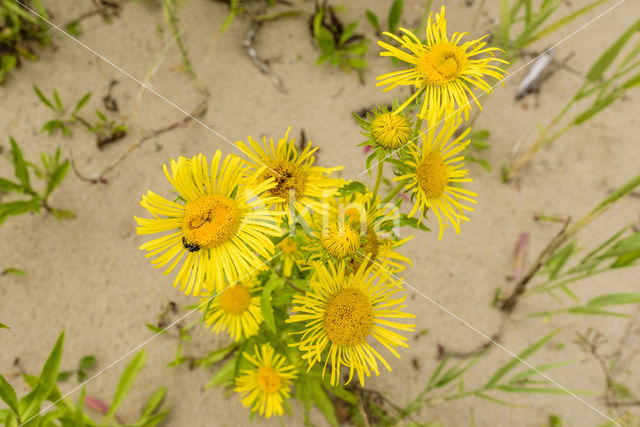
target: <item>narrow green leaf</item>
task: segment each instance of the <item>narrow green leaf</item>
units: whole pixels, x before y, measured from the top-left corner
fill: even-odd
[[[8,216],[15,215],[19,215],[31,211],[37,211],[40,205],[40,201],[37,197],[33,199],[28,201],[17,201],[0,204],[0,225]]]
[[[206,388],[210,388],[224,383],[231,382],[233,379],[236,363],[237,356],[227,361],[213,376],[209,382],[206,386]]]
[[[130,390],[136,377],[144,366],[146,359],[146,350],[141,350],[126,367],[117,386],[113,401],[105,418],[104,423],[107,424],[114,416],[116,411]]]
[[[599,80],[607,69],[611,64],[634,33],[640,30],[640,19],[635,22],[606,50],[591,67],[586,76],[587,80],[591,81],[595,81]]]
[[[380,24],[377,15],[373,12],[368,9],[365,11],[365,15],[369,23],[370,23],[377,33],[381,32]]]
[[[0,329],[11,329],[8,326],[0,322]]]
[[[46,187],[45,197],[49,195],[55,188],[59,186],[62,181],[65,177],[70,167],[70,162],[71,161],[67,160],[61,164],[54,170],[49,179],[47,183],[47,189]]]
[[[594,116],[598,113],[606,108],[619,98],[620,95],[616,95],[614,92],[606,97],[595,102],[592,106],[575,117],[572,122],[573,125],[579,125],[585,122]]]
[[[273,308],[271,302],[271,294],[273,290],[283,285],[284,279],[280,278],[276,276],[267,281],[263,289],[260,304],[261,302],[261,309],[264,320],[267,326],[275,333],[276,331],[276,326],[274,317],[273,312]]]
[[[14,166],[14,171],[15,175],[21,183],[23,188],[27,191],[32,191],[29,180],[29,176],[26,163],[24,159],[21,151],[19,147],[14,138],[10,136],[10,140]]]
[[[509,6],[509,0],[501,0],[501,10],[499,32],[500,39],[503,49],[506,50],[509,48],[509,38],[511,22],[511,16]]]
[[[92,92],[88,92],[78,101],[72,113],[76,113],[85,106],[90,99],[92,95]]]
[[[24,270],[23,270],[16,268],[11,267],[4,269],[0,274],[1,275],[15,275],[24,276],[28,273]]]
[[[354,33],[358,25],[358,21],[356,21],[349,23],[344,29],[339,40],[338,45],[342,46]]]
[[[483,388],[488,389],[494,388],[503,377],[510,371],[532,354],[538,350],[556,335],[560,332],[560,330],[556,330],[530,346],[523,351],[510,361],[497,370],[487,382]]]
[[[13,388],[6,380],[1,374],[0,377],[0,397],[14,413],[18,417],[19,413],[17,396]]]
[[[141,418],[147,417],[151,415],[156,412],[163,402],[166,396],[167,392],[166,387],[162,386],[155,390],[147,402],[141,414]]]
[[[388,24],[389,32],[394,34],[397,32],[403,8],[403,0],[395,0],[392,4],[389,10],[388,19]]]
[[[596,0],[591,3],[555,21],[537,33],[533,36],[526,40],[525,44],[529,44],[534,42],[548,35],[565,26],[579,17],[590,10],[604,3],[609,0]]]
[[[344,197],[350,195],[354,193],[366,193],[367,188],[362,182],[358,181],[352,181],[339,188],[337,193],[337,197]]]
[[[23,192],[23,190],[22,186],[9,180],[0,177],[0,191],[9,192]]]
[[[27,420],[36,415],[39,411],[44,400],[48,398],[54,388],[57,377],[62,355],[64,338],[64,331],[59,336],[52,350],[43,367],[33,391],[33,398],[27,408],[22,415],[23,419]]]
[[[613,305],[619,305],[640,303],[640,293],[613,293],[596,297],[588,301],[585,306],[591,308],[598,308],[605,307]]]
[[[318,381],[311,381],[311,390],[313,397],[314,402],[323,414],[327,420],[332,426],[337,427],[339,424],[335,412],[335,408],[331,400],[329,399],[321,385]]]
[[[62,102],[57,91],[57,90],[54,89],[53,92],[54,99],[57,107],[58,107],[58,111],[63,111],[64,109],[62,103]]]
[[[33,88],[36,94],[43,104],[44,104],[48,107],[55,112],[57,112],[57,110],[51,102],[41,91],[38,87],[34,85]]]

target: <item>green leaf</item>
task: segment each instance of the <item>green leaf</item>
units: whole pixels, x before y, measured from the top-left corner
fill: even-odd
[[[318,381],[311,381],[311,390],[314,402],[332,426],[337,427],[339,424],[335,412],[335,408],[331,400],[329,399],[321,385]]]
[[[215,350],[210,353],[205,357],[199,360],[199,365],[204,366],[209,366],[214,364],[224,359],[227,355],[233,351],[238,347],[238,343],[233,343],[225,347]]]
[[[369,63],[365,60],[361,58],[350,58],[347,60],[347,64],[352,68],[357,69],[362,69],[367,67]]]
[[[167,392],[166,387],[162,386],[155,390],[147,402],[141,414],[141,418],[150,416],[158,409],[163,402],[166,396]]]
[[[0,397],[14,413],[18,417],[19,413],[17,396],[13,388],[6,380],[1,374],[0,377]]]
[[[358,181],[351,181],[338,189],[336,196],[339,197],[345,197],[354,193],[361,193],[363,194],[367,192],[367,188],[362,182]]]
[[[46,187],[45,197],[49,195],[55,188],[59,186],[59,185],[65,177],[70,167],[70,160],[66,160],[56,168],[51,175],[47,183],[47,189]]]
[[[9,192],[23,192],[23,190],[22,186],[9,180],[0,177],[0,191]]]
[[[613,293],[596,297],[588,301],[585,306],[592,308],[598,308],[605,307],[613,305],[617,305],[630,304],[640,303],[640,293]]]
[[[57,220],[71,219],[75,218],[75,214],[71,211],[67,210],[62,210],[53,208],[52,207],[51,212]]]
[[[338,45],[341,46],[353,35],[358,25],[358,24],[359,23],[356,21],[349,23],[344,29],[342,33],[338,42]]]
[[[551,280],[555,279],[570,257],[573,255],[575,247],[575,242],[571,242],[564,247],[559,251],[554,254],[551,259],[547,262],[546,266],[548,270],[549,278]]]
[[[579,125],[585,122],[607,107],[621,96],[614,93],[612,93],[604,98],[597,100],[592,106],[575,117],[572,122],[573,125]]]
[[[72,374],[73,373],[69,371],[65,371],[63,372],[59,372],[57,377],[56,382],[63,382],[67,380]]]
[[[403,0],[395,0],[392,4],[389,10],[388,19],[388,27],[390,33],[396,33],[402,13],[403,7]]]
[[[35,92],[38,97],[43,103],[44,104],[55,112],[59,112],[58,111],[54,106],[48,99],[41,91],[37,86],[33,85],[33,88]]]
[[[591,3],[555,21],[531,37],[526,40],[525,45],[527,45],[548,35],[563,27],[590,10],[604,3],[609,0],[596,0]]]
[[[323,26],[319,26],[316,33],[316,40],[319,46],[323,52],[328,53],[332,53],[335,49],[335,41],[331,32],[324,27]]]
[[[43,367],[33,391],[32,398],[27,408],[22,415],[23,420],[28,420],[38,413],[44,400],[48,398],[54,388],[57,377],[62,355],[64,338],[64,331],[59,336],[52,350]]]
[[[105,418],[104,424],[108,424],[114,416],[116,411],[130,390],[136,377],[144,366],[146,359],[146,350],[141,350],[126,367],[117,386],[113,401]]]
[[[8,326],[0,322],[0,329],[11,329]]]
[[[370,10],[368,8],[365,12],[365,15],[369,23],[370,23],[377,33],[380,33],[381,31],[379,20],[376,14]]]
[[[90,99],[92,95],[92,92],[88,92],[78,101],[73,111],[73,114],[77,113],[77,112],[85,106]]]
[[[262,292],[261,301],[261,309],[264,320],[266,324],[274,334],[277,330],[273,313],[273,308],[271,302],[271,294],[275,289],[283,286],[285,279],[275,276],[266,282]]]
[[[88,370],[95,366],[96,360],[95,356],[91,355],[87,355],[82,358],[79,363],[79,369],[84,370]]]
[[[509,46],[509,37],[511,22],[511,15],[509,7],[509,0],[501,0],[501,10],[499,30],[500,40],[502,46],[505,51]]]
[[[607,69],[611,64],[634,33],[640,30],[640,20],[638,20],[632,24],[598,59],[592,66],[586,76],[587,80],[593,82],[599,80]]]
[[[54,99],[57,107],[58,107],[58,111],[63,111],[64,109],[61,100],[57,91],[57,90],[54,89],[53,92]]]
[[[0,224],[2,224],[7,217],[13,215],[17,215],[25,213],[31,211],[38,211],[40,204],[40,198],[35,198],[28,201],[17,201],[0,204]]]
[[[231,382],[233,378],[236,364],[237,356],[227,361],[213,376],[209,382],[206,386],[206,388],[210,388],[224,383]]]
[[[539,349],[560,332],[560,330],[556,330],[533,344],[527,348],[517,356],[497,370],[491,378],[487,382],[483,388],[488,389],[494,388],[503,377],[524,360]]]
[[[14,171],[15,175],[18,179],[22,185],[23,189],[27,191],[32,191],[29,180],[29,176],[26,163],[24,159],[21,151],[19,147],[14,138],[10,136],[10,140],[14,166]]]
[[[11,267],[4,269],[0,274],[1,275],[16,275],[23,276],[27,275],[27,271],[16,268]]]

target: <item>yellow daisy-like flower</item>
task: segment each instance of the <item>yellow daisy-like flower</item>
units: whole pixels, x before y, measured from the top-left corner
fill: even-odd
[[[390,275],[383,270],[367,267],[363,264],[357,272],[347,274],[343,263],[337,269],[331,262],[328,267],[320,266],[311,282],[311,288],[304,296],[295,295],[293,299],[293,313],[287,322],[304,322],[299,342],[291,345],[296,347],[303,353],[302,358],[308,361],[310,369],[317,362],[324,361],[323,376],[329,363],[331,367],[331,384],[335,386],[340,380],[340,371],[342,366],[349,369],[348,384],[356,372],[360,382],[364,387],[364,378],[374,374],[379,375],[378,361],[390,371],[390,367],[386,361],[373,347],[369,341],[373,339],[378,341],[395,356],[401,358],[394,347],[408,347],[407,338],[390,329],[405,331],[414,331],[414,325],[399,323],[394,320],[416,317],[411,314],[402,312],[405,296],[396,296],[401,290],[401,281],[390,281]]]
[[[329,168],[314,166],[315,158],[313,154],[317,151],[318,147],[313,148],[310,141],[300,154],[293,141],[288,139],[289,127],[284,137],[278,140],[277,145],[271,137],[269,144],[264,136],[262,146],[249,136],[247,145],[241,141],[237,141],[238,148],[249,157],[251,166],[256,169],[266,165],[260,176],[262,181],[275,180],[275,186],[271,187],[267,193],[269,197],[277,196],[279,201],[272,201],[267,204],[277,211],[286,213],[291,221],[290,203],[296,211],[309,223],[310,216],[307,210],[314,212],[322,212],[324,208],[324,199],[331,197],[342,183],[341,179],[329,178],[332,173],[342,169],[342,166]]]
[[[377,86],[387,86],[384,91],[390,90],[398,86],[409,85],[418,88],[396,111],[401,111],[418,97],[424,95],[424,99],[418,116],[426,119],[429,126],[435,125],[438,121],[454,112],[457,108],[464,112],[466,119],[471,108],[470,96],[482,108],[473,92],[475,87],[489,94],[493,88],[483,79],[486,75],[501,80],[506,72],[491,62],[508,63],[493,56],[493,52],[501,50],[494,47],[485,47],[487,43],[481,40],[487,36],[460,44],[461,38],[467,33],[454,33],[449,40],[446,31],[445,7],[442,7],[434,22],[430,13],[426,31],[426,44],[423,44],[417,36],[405,28],[399,29],[406,34],[401,38],[388,32],[383,33],[400,44],[404,50],[381,41],[377,43],[387,51],[381,52],[380,56],[392,56],[412,65],[410,69],[398,71],[379,76]]]
[[[392,273],[400,272],[405,269],[407,264],[411,265],[410,259],[398,253],[394,249],[404,244],[413,238],[413,235],[403,239],[394,238],[390,232],[400,216],[399,209],[392,205],[382,206],[379,195],[374,201],[372,193],[356,193],[340,201],[344,204],[340,210],[344,213],[344,217],[364,235],[364,242],[358,254],[347,261],[351,271],[357,271],[364,260],[368,257],[368,263],[377,265]]]
[[[400,114],[384,112],[375,116],[371,123],[371,132],[373,141],[379,146],[386,149],[396,149],[404,145],[409,141],[411,134],[411,124],[407,118]]]
[[[256,184],[262,169],[247,176],[247,169],[240,158],[230,155],[221,160],[221,153],[218,149],[213,158],[210,175],[206,158],[201,154],[189,159],[182,157],[177,161],[171,161],[171,174],[164,165],[165,174],[184,204],[170,201],[150,191],[142,197],[141,205],[151,213],[154,218],[136,218],[138,234],[170,233],[143,244],[139,249],[148,251],[146,257],[156,257],[152,262],[157,269],[169,264],[164,273],[168,274],[185,258],[174,281],[174,287],[180,284],[180,291],[198,296],[204,283],[206,290],[222,291],[226,283],[233,283],[263,263],[261,258],[268,258],[274,254],[274,244],[269,237],[282,235],[277,219],[278,214],[261,208],[263,203],[277,203],[279,199],[272,197],[259,201],[257,195],[274,188],[274,180],[261,180]]]
[[[297,374],[295,367],[287,364],[284,356],[276,353],[271,344],[267,343],[259,347],[254,345],[254,356],[244,352],[243,356],[256,368],[243,370],[237,378],[235,391],[241,394],[241,400],[243,405],[265,417],[269,418],[274,415],[278,416],[283,415],[283,400],[289,398],[290,388]]]
[[[297,265],[299,269],[304,266],[305,257],[301,247],[302,239],[296,235],[295,237],[287,236],[276,245],[280,252],[280,256],[283,262],[283,275],[286,277],[291,277],[294,265]]]
[[[362,247],[365,245],[365,240],[360,231],[359,226],[348,219],[336,213],[334,213],[328,217],[327,223],[321,225],[317,224],[309,237],[309,244],[303,248],[307,251],[307,260],[309,263],[305,269],[310,269],[312,264],[317,263],[321,264],[328,261],[332,261],[337,263],[350,261],[354,257],[358,256]]]
[[[471,130],[471,127],[457,137],[452,139],[454,133],[461,123],[460,116],[456,118],[445,120],[442,129],[436,134],[435,128],[429,128],[426,134],[422,134],[422,148],[413,147],[409,153],[410,159],[405,161],[406,169],[404,174],[394,178],[394,181],[409,181],[403,191],[413,191],[415,198],[415,202],[408,216],[413,216],[420,210],[419,222],[423,219],[430,207],[438,219],[439,225],[439,241],[442,237],[443,231],[449,224],[453,226],[455,230],[459,235],[461,222],[470,220],[465,216],[464,211],[473,211],[473,208],[461,202],[476,203],[477,193],[457,186],[458,183],[472,182],[473,178],[468,178],[468,169],[462,169],[465,165],[463,155],[458,155],[469,145],[469,140],[462,142]]]
[[[206,303],[209,296],[205,295],[201,300],[201,310],[206,311],[204,323],[216,334],[223,330],[227,331],[236,342],[257,334],[263,319],[260,303],[261,299],[259,292],[263,289],[258,286],[259,282],[255,274],[235,284],[230,285],[216,295],[210,303]]]

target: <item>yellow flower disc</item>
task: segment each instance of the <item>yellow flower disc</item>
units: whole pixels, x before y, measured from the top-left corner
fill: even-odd
[[[446,166],[441,156],[436,151],[430,151],[424,158],[417,167],[416,176],[417,174],[417,181],[426,198],[431,199],[437,199],[443,194],[448,183],[449,179]]]
[[[417,70],[423,77],[428,84],[441,86],[451,81],[456,79],[464,68],[466,60],[465,52],[458,47],[448,42],[443,42],[432,47],[430,51],[424,52],[418,57]]]
[[[270,366],[261,366],[258,370],[256,378],[258,387],[265,393],[272,393],[279,392],[282,387],[282,381],[280,377],[276,371]]]
[[[371,301],[360,289],[346,288],[339,291],[328,300],[326,310],[324,317],[324,328],[327,336],[332,343],[343,346],[351,346],[364,343],[371,330],[373,323],[373,313]]]
[[[234,315],[239,315],[244,313],[248,308],[251,302],[251,296],[249,290],[245,287],[239,284],[233,285],[221,292],[219,296],[222,309],[229,314]]]
[[[274,178],[276,185],[270,191],[273,196],[280,197],[289,202],[292,191],[295,198],[304,194],[307,177],[302,169],[289,161],[282,160],[278,160],[269,164],[269,168],[263,174],[263,179]]]
[[[391,113],[382,113],[373,119],[371,123],[371,131],[374,141],[381,147],[389,149],[395,149],[401,147],[409,140],[411,132],[411,127],[409,121],[402,115]]]
[[[182,227],[185,241],[192,245],[196,245],[202,248],[212,248],[221,244],[229,240],[234,236],[238,229],[240,224],[240,212],[236,203],[233,199],[217,194],[208,194],[186,204]]]

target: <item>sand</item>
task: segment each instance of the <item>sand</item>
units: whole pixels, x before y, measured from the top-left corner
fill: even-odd
[[[74,369],[81,356],[91,354],[99,359],[95,372],[119,361],[88,384],[87,393],[109,403],[131,351],[143,346],[148,354],[147,364],[119,413],[123,421],[133,421],[153,388],[168,386],[169,426],[245,425],[249,416],[235,395],[226,397],[222,389],[203,389],[212,372],[166,367],[174,355],[176,338],[154,336],[144,323],[153,323],[169,301],[175,301],[181,309],[194,301],[171,287],[172,279],[153,269],[138,248],[147,238],[136,235],[133,216],[146,214],[138,200],[149,189],[168,196],[169,187],[160,168],[173,157],[234,150],[230,144],[201,125],[192,122],[142,144],[105,176],[107,184],[91,184],[71,173],[51,198],[53,206],[74,211],[78,218],[60,222],[48,214],[11,217],[0,228],[0,269],[15,267],[28,271],[28,276],[0,276],[0,320],[12,329],[0,331],[0,372],[5,376],[16,372],[15,358],[23,369],[36,374],[61,330],[67,332],[62,369]],[[517,104],[513,94],[525,73],[517,63],[510,69],[513,76],[491,96],[482,98],[485,111],[476,122],[477,129],[491,129],[490,172],[472,163],[473,189],[480,194],[478,207],[460,237],[448,232],[440,243],[435,233],[421,233],[402,249],[415,263],[406,272],[406,281],[419,292],[409,291],[408,309],[416,314],[417,331],[428,328],[429,333],[413,339],[400,360],[389,360],[394,371],[369,380],[366,387],[381,391],[401,405],[423,388],[436,364],[437,344],[456,350],[472,350],[497,329],[501,314],[490,305],[496,288],[511,289],[515,246],[521,232],[531,233],[526,255],[528,264],[559,230],[561,224],[533,221],[536,212],[579,218],[612,191],[639,172],[640,156],[637,135],[640,100],[637,90],[541,152],[515,182],[505,186],[499,179],[499,166],[511,158],[514,144],[530,144],[536,136],[536,124],[547,124],[581,84],[581,76],[562,69],[545,84],[536,104],[532,96]],[[171,36],[156,29],[163,21],[161,8],[147,2],[125,3],[120,16],[105,24],[98,16],[83,21],[81,41],[183,109],[193,112],[204,99],[208,109],[202,121],[230,141],[265,135],[280,137],[290,125],[296,137],[303,128],[308,138],[321,147],[319,160],[322,165],[344,164],[344,178],[358,177],[364,166],[359,129],[350,116],[351,111],[392,99],[374,86],[375,76],[391,69],[388,61],[377,57],[378,48],[371,45],[363,86],[354,74],[314,64],[318,53],[310,39],[304,18],[283,19],[263,26],[255,46],[287,88],[284,94],[253,65],[241,46],[251,21],[239,16],[224,35],[216,35],[228,8],[207,0],[189,0],[179,12],[184,40],[201,85],[211,94],[207,99],[192,80],[180,70],[180,55],[174,44],[162,53]],[[78,168],[85,176],[93,176],[122,155],[143,133],[183,119],[183,113],[54,29],[52,47],[42,50],[38,61],[25,63],[0,89],[0,126],[6,158],[9,134],[17,138],[29,160],[62,145],[64,155],[72,154]],[[597,362],[575,343],[576,334],[595,328],[606,337],[604,353],[617,346],[629,321],[623,318],[558,316],[548,322],[523,315],[560,305],[547,297],[526,298],[508,323],[502,345],[516,353],[551,331],[562,329],[549,346],[530,359],[533,365],[568,360],[575,363],[553,370],[548,375],[567,388],[602,391],[605,381]],[[533,426],[545,425],[549,414],[559,414],[568,426],[594,426],[607,422],[594,409],[568,395],[495,395],[520,406],[500,406],[472,397],[424,408],[415,418],[423,422],[437,421],[447,426]],[[119,81],[112,91],[119,107],[118,117],[131,127],[127,138],[98,151],[93,137],[77,127],[72,138],[45,136],[38,130],[52,115],[36,98],[31,87],[35,83],[48,94],[54,88],[70,103],[93,90],[87,112],[102,106],[111,79]],[[557,48],[558,58],[576,52],[570,66],[584,73],[600,53],[640,14],[640,3],[629,1],[565,41]],[[620,202],[585,230],[578,243],[591,248],[625,224],[639,220],[640,199],[631,196]],[[640,277],[637,267],[584,280],[572,288],[584,300],[604,293],[637,291]],[[497,14],[498,2],[491,2],[489,17],[477,16],[477,5],[470,9],[460,1],[445,1],[450,28],[483,34]],[[483,383],[510,355],[496,348],[464,378],[469,388]],[[57,24],[63,24],[92,8],[88,1],[43,1]],[[376,38],[363,17],[367,7],[382,15],[389,2],[352,1],[345,10],[346,20],[359,19],[366,36]],[[229,341],[200,328],[184,352],[199,356]],[[539,50],[564,39],[607,8],[605,4],[534,46]],[[409,26],[420,18],[422,2],[407,2],[403,20]],[[621,378],[636,393],[640,392],[640,371],[633,369]],[[606,412],[602,399],[597,394],[581,396],[589,405]],[[283,420],[287,426],[303,423],[298,405],[294,417]],[[0,176],[12,174],[8,160],[1,158]],[[15,376],[11,381],[21,395],[27,387]],[[71,390],[77,383],[72,379],[60,385],[63,391]],[[278,425],[278,420],[254,420],[257,425]],[[304,1],[299,7],[310,11],[313,4]],[[317,412],[313,422],[326,423]]]

